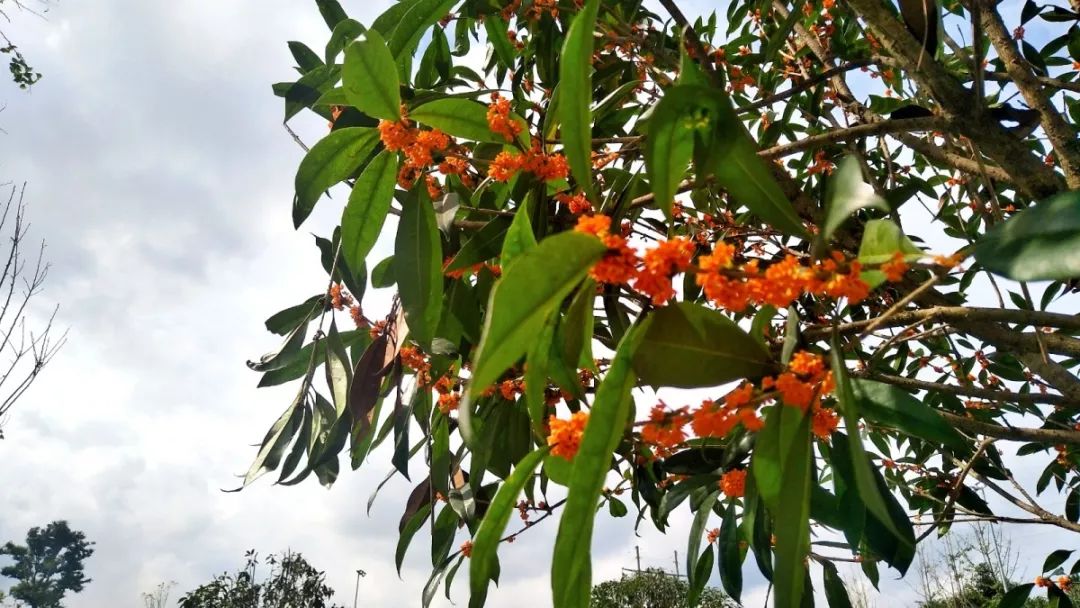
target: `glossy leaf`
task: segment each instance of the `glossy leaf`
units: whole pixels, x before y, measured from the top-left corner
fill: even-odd
[[[629,331],[619,346],[606,375],[597,390],[595,398],[572,469],[567,498],[556,539],[551,572],[552,595],[554,608],[584,608],[588,606],[591,583],[591,547],[596,505],[601,493],[612,456],[622,437],[633,410],[631,391],[637,380],[631,365],[633,354],[640,346],[641,327]]]
[[[654,196],[654,204],[669,218],[672,213],[672,206],[678,185],[681,181],[693,156],[695,132],[708,123],[702,121],[699,100],[695,95],[699,87],[677,86],[668,90],[656,105],[648,124],[649,131],[645,147],[645,164]]]
[[[935,410],[906,392],[894,386],[869,380],[851,379],[852,396],[857,400],[859,409],[866,418],[875,422],[896,428],[909,434],[934,442],[948,446],[961,453],[970,451],[970,442],[954,428]]]
[[[395,245],[394,269],[402,305],[411,336],[422,345],[430,345],[436,334],[441,314],[443,289],[441,241],[433,207],[425,189],[419,188],[414,190],[418,195],[410,197],[404,204],[399,221]]]
[[[341,253],[350,268],[362,267],[368,254],[380,235],[386,218],[390,210],[397,178],[398,159],[397,154],[384,150],[369,163],[355,183],[341,220]]]
[[[574,232],[564,232],[546,239],[530,252],[525,253],[507,270],[492,292],[482,338],[476,355],[470,389],[472,396],[477,396],[520,358],[539,334],[550,311],[561,302],[584,277],[589,268],[607,251],[599,240],[591,236]]]
[[[890,261],[897,252],[902,253],[906,261],[914,261],[926,255],[909,238],[905,236],[897,225],[889,220],[871,220],[866,223],[858,255],[859,261],[863,264],[880,264]]]
[[[472,100],[461,98],[444,98],[425,103],[411,110],[409,114],[410,119],[433,128],[437,128],[451,136],[479,142],[487,142],[503,144],[507,143],[503,136],[492,132],[487,121],[487,106]],[[514,120],[521,124],[523,134],[527,137],[527,126],[521,117],[513,116]]]
[[[504,240],[500,257],[500,264],[504,270],[508,269],[513,261],[522,254],[535,248],[537,243],[529,217],[529,205],[522,205],[515,214],[513,220]]]
[[[346,179],[360,168],[379,142],[378,130],[358,127],[335,130],[314,145],[301,162],[295,180],[295,195],[293,207],[293,225],[298,228],[311,213],[315,205],[324,192],[334,185]]]
[[[829,608],[851,608],[851,602],[848,593],[835,565],[830,561],[822,561],[824,589]]]
[[[478,608],[483,606],[486,599],[488,584],[492,577],[493,568],[496,560],[499,541],[505,530],[520,494],[526,482],[531,478],[547,452],[546,447],[532,451],[519,462],[495,495],[474,537],[470,567],[470,608]]]
[[[1017,281],[1064,280],[1080,276],[1080,191],[1070,191],[1058,195],[1029,207],[990,229],[976,242],[974,253],[976,261],[990,271]]]
[[[344,89],[350,104],[364,113],[376,118],[392,121],[399,120],[401,101],[396,63],[382,36],[376,30],[367,30],[346,48],[342,76]]]
[[[1031,592],[1034,587],[1034,583],[1029,583],[1016,586],[1008,591],[1002,598],[998,604],[997,608],[1022,608],[1026,604]]]
[[[829,180],[826,201],[826,213],[820,236],[820,243],[828,243],[834,234],[853,214],[862,209],[873,208],[888,212],[889,208],[885,201],[875,193],[872,187],[864,181],[859,162],[855,156],[849,156],[841,161]]]
[[[592,80],[592,61],[597,16],[600,6],[600,0],[585,0],[584,6],[573,18],[567,32],[561,55],[559,80],[560,90],[560,101],[558,107],[561,137],[565,154],[576,182],[592,199],[592,126],[591,105],[593,93]]]
[[[723,313],[692,303],[680,302],[661,308],[651,315],[652,321],[643,339],[643,347],[637,351],[634,361],[635,369],[643,381],[650,385],[688,388],[716,386],[734,380],[744,378],[756,379],[768,373],[771,368],[769,352]]]
[[[1054,551],[1047,556],[1042,567],[1042,573],[1050,573],[1060,566],[1071,556],[1074,551],[1072,550],[1059,549]]]
[[[718,539],[718,568],[723,588],[728,595],[737,602],[741,602],[741,596],[743,585],[742,567],[743,557],[743,552],[740,546],[741,542],[738,525],[736,521],[736,510],[734,501],[729,501],[728,506],[724,514],[720,535]]]

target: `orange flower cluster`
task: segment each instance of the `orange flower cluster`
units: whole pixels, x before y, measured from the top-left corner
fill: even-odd
[[[514,401],[519,393],[524,393],[525,389],[525,384],[523,380],[508,379],[499,384],[499,393],[506,401]]]
[[[880,270],[886,275],[886,279],[890,282],[899,282],[910,267],[904,258],[904,253],[897,251],[889,261],[884,263],[880,266]]]
[[[391,121],[381,120],[378,127],[380,134],[380,138],[386,149],[392,152],[401,151],[405,156],[405,161],[399,171],[398,182],[401,188],[410,189],[418,177],[434,163],[433,153],[445,151],[451,144],[450,138],[444,133],[437,129],[422,131],[414,127],[411,121],[403,116],[400,121]]]
[[[341,283],[334,283],[329,289],[329,294],[331,301],[331,307],[335,310],[342,311],[345,307],[353,305],[353,297],[343,290]]]
[[[677,237],[665,241],[658,242],[656,247],[647,251],[643,257],[643,267],[636,276],[633,286],[636,290],[650,296],[654,305],[663,305],[675,296],[672,281],[673,275],[689,269],[694,253],[694,245],[686,239]]]
[[[564,179],[569,175],[569,167],[566,158],[561,154],[546,154],[541,151],[539,146],[535,145],[529,152],[522,154],[510,151],[500,152],[492,162],[489,168],[488,174],[493,180],[501,182],[509,181],[519,171],[530,172],[539,179],[545,181]]]
[[[804,351],[800,351],[794,354],[788,366],[788,370],[775,377],[767,377],[762,380],[762,390],[776,389],[781,401],[786,405],[806,411],[812,406],[816,407],[820,405],[821,397],[832,392],[835,387],[832,372],[827,370],[822,356]]]
[[[649,421],[642,427],[641,436],[644,443],[657,447],[659,454],[667,454],[673,449],[686,441],[686,436],[683,429],[690,421],[689,408],[684,407],[672,412],[667,411],[666,405],[662,402],[657,404],[652,408]]]
[[[859,278],[861,266],[857,260],[846,261],[842,254],[834,252],[832,258],[817,262],[812,266],[805,266],[791,254],[762,271],[756,259],[736,268],[733,262],[735,248],[729,244],[718,241],[710,255],[700,257],[696,281],[703,289],[707,297],[719,308],[741,313],[749,304],[769,304],[779,308],[785,308],[803,294],[823,295],[835,298],[846,297],[851,304],[860,303],[869,293],[869,286]]]
[[[465,541],[460,547],[461,554],[467,558],[471,557],[473,546],[473,541]]]
[[[576,412],[567,420],[560,419],[554,416],[549,417],[548,424],[550,429],[550,433],[547,439],[547,443],[551,448],[551,454],[571,461],[578,451],[584,430],[589,418],[589,414],[585,412]]]
[[[414,371],[416,376],[416,380],[419,386],[428,386],[431,382],[430,372],[431,366],[426,354],[418,348],[414,346],[403,346],[400,350],[399,355],[402,365]]]
[[[813,164],[808,168],[808,172],[810,175],[819,174],[831,174],[835,168],[835,164],[828,160],[825,155],[826,153],[823,149],[815,153]]]
[[[663,305],[675,296],[672,284],[672,276],[690,267],[694,252],[694,244],[681,236],[665,241],[660,241],[639,260],[637,253],[628,245],[625,236],[610,234],[611,218],[605,215],[581,216],[575,230],[598,237],[608,249],[607,253],[590,271],[591,276],[599,282],[617,284],[633,282],[633,288],[650,297],[654,305]]]
[[[576,231],[595,236],[601,240],[608,250],[602,259],[591,269],[590,274],[597,282],[617,284],[628,283],[637,273],[638,258],[636,253],[629,245],[623,236],[610,233],[611,217],[603,215],[582,216],[575,227]]]
[[[743,497],[745,493],[745,489],[746,469],[733,469],[723,474],[719,483],[720,490],[727,496],[733,498]]]
[[[512,119],[509,100],[503,98],[496,92],[491,94],[491,102],[488,108],[486,117],[489,127],[493,133],[499,134],[503,136],[507,142],[513,142],[522,131],[522,125]]]
[[[754,395],[754,386],[749,383],[745,383],[727,395],[723,402],[705,400],[699,408],[693,412],[691,426],[695,434],[699,437],[724,437],[734,429],[740,422],[747,430],[754,431],[760,430],[764,426],[756,411],[756,404],[752,403]]]
[[[368,322],[364,316],[361,307],[357,304],[355,304],[350,307],[350,315],[354,323],[357,328],[362,328],[367,326]]]
[[[458,175],[463,185],[468,188],[472,188],[474,184],[474,179],[469,173],[469,163],[464,157],[456,156],[446,156],[438,166],[439,172],[444,175]]]
[[[471,275],[478,272],[486,267],[496,277],[501,276],[501,267],[497,264],[481,262],[466,268],[462,268],[454,270],[446,270],[454,258],[451,257],[444,258],[443,271],[444,276],[454,279],[460,279],[467,275]]]
[[[454,378],[444,375],[435,382],[434,388],[439,395],[437,405],[440,412],[447,416],[452,411],[457,409],[460,403],[461,396],[457,389],[459,388],[458,384]]]
[[[579,193],[572,195],[565,193],[560,193],[555,196],[557,201],[565,205],[572,214],[577,215],[592,211],[593,207],[591,203],[583,193]]]
[[[718,539],[720,535],[721,531],[718,527],[707,531],[707,540],[708,544],[714,544]]]

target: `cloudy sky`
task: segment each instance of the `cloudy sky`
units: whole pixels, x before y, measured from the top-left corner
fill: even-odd
[[[258,390],[243,362],[276,346],[262,327],[264,317],[324,287],[310,233],[290,228],[291,178],[303,153],[281,127],[282,102],[270,94],[270,84],[291,77],[287,40],[302,40],[319,49],[329,35],[313,4],[294,0],[220,1],[62,0],[42,19],[20,14],[6,30],[45,78],[27,94],[1,85],[0,181],[26,182],[34,237],[47,239],[52,270],[40,309],[61,303],[60,324],[71,329],[67,345],[9,419],[0,449],[0,541],[21,539],[29,527],[65,518],[98,544],[87,569],[94,582],[67,602],[73,608],[141,606],[140,594],[162,581],[177,581],[175,596],[242,562],[244,551],[300,550],[327,575],[341,602],[351,605],[356,568],[369,572],[359,587],[363,606],[415,607],[430,566],[426,545],[417,541],[400,580],[392,568],[397,519],[407,484],[398,478],[388,486],[369,517],[363,512],[367,497],[386,471],[379,453],[358,473],[345,472],[330,492],[311,481],[290,489],[260,483],[238,494],[222,494],[246,468],[258,439],[291,397],[290,390]],[[550,605],[547,574],[554,520],[502,551],[504,584],[488,605],[538,607]],[[635,544],[641,546],[643,565],[672,568],[672,552],[684,553],[686,526],[677,524],[669,534],[631,535],[628,522],[603,519],[596,533],[594,576],[611,579],[633,564]],[[910,605],[914,593],[907,583],[887,583],[881,606]],[[352,17],[369,22],[389,1],[344,2]],[[765,589],[749,563],[747,605],[762,606]],[[311,141],[326,127],[322,121],[297,119],[296,127]],[[316,215],[311,227],[327,226],[334,213]],[[367,306],[377,308],[389,295],[379,293]],[[454,598],[466,598],[460,584]]]

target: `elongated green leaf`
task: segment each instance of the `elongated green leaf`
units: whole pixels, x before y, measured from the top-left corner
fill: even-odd
[[[898,252],[903,253],[906,260],[914,261],[924,256],[924,252],[902,233],[899,227],[893,222],[889,220],[871,220],[866,224],[858,256],[859,261],[864,264],[879,264],[887,262]]]
[[[974,253],[976,261],[990,271],[1017,281],[1064,280],[1080,276],[1080,191],[1075,190],[1057,195],[1024,210],[986,232],[976,243]]]
[[[1042,569],[1042,573],[1049,573],[1060,566],[1071,556],[1074,551],[1072,550],[1059,549],[1052,552],[1045,560]]]
[[[687,603],[689,607],[693,608],[698,605],[703,590],[708,582],[714,563],[714,546],[708,545],[697,560],[691,578],[688,590]]]
[[[719,491],[713,491],[698,506],[692,521],[688,537],[687,554],[687,571],[691,590],[690,597],[693,598],[689,603],[694,606],[696,597],[700,593],[711,574],[712,566],[712,555],[710,554],[710,561],[708,569],[703,569],[699,571],[700,549],[708,518],[719,497]],[[697,594],[692,592],[697,587]],[[711,546],[707,549],[711,552]]]
[[[409,8],[401,17],[399,22],[394,26],[393,33],[388,39],[388,48],[397,61],[400,76],[406,81],[408,75],[405,67],[409,65],[411,57],[423,36],[428,29],[449,13],[459,0],[420,0],[411,3]]]
[[[849,446],[854,479],[860,497],[870,513],[902,543],[909,544],[908,535],[901,531],[894,522],[871,469],[871,464],[858,434],[859,417],[859,403],[854,394],[840,350],[839,341],[834,337],[832,342],[831,361],[831,368],[836,384],[836,396],[846,427],[851,435]]]
[[[475,265],[489,260],[498,256],[504,239],[511,224],[511,219],[503,217],[497,217],[487,223],[466,242],[446,267],[446,271],[462,270],[467,269]]]
[[[594,47],[594,35],[600,0],[586,0],[582,9],[573,19],[568,29],[561,55],[560,68],[560,99],[558,109],[561,126],[561,139],[572,174],[580,187],[593,199],[591,149],[592,128],[591,105],[593,92],[592,81],[592,58]]]
[[[481,342],[476,355],[470,391],[474,398],[490,385],[522,356],[541,331],[548,314],[582,280],[589,269],[607,250],[597,238],[574,232],[564,232],[546,239],[533,250],[524,254],[508,269],[492,291]]]
[[[398,162],[397,154],[384,150],[372,160],[361,174],[353,188],[341,220],[341,240],[342,256],[351,269],[363,266],[368,254],[378,238],[390,209],[396,182]]]
[[[247,486],[263,474],[276,468],[280,462],[281,458],[293,437],[302,424],[304,415],[303,403],[306,393],[306,387],[302,387],[295,399],[286,409],[265,436],[261,444],[260,449],[244,478],[243,486]]]
[[[824,589],[829,608],[851,608],[851,603],[848,593],[835,565],[830,561],[822,561],[823,571]]]
[[[400,217],[395,245],[394,270],[404,313],[411,334],[421,345],[430,345],[435,336],[441,315],[443,286],[441,263],[442,258],[440,238],[433,207],[424,188],[419,188],[412,191],[419,194],[406,200]]]
[[[488,584],[492,577],[499,541],[505,530],[518,497],[527,481],[531,478],[547,452],[547,448],[541,448],[530,453],[521,460],[499,489],[491,503],[474,537],[470,568],[470,593],[469,608],[479,608],[483,606],[486,599]]]
[[[562,348],[562,362],[571,368],[584,367],[593,367],[593,361],[591,344],[594,327],[593,304],[596,297],[596,284],[592,279],[587,279],[578,290],[567,309],[560,327],[560,334],[563,341]]]
[[[1026,604],[1031,592],[1034,587],[1034,583],[1028,583],[1012,588],[1003,596],[998,605],[998,608],[1021,608]]]
[[[287,84],[284,90],[285,104],[285,112],[284,121],[286,122],[302,110],[312,106],[328,91],[332,89],[340,77],[340,67],[328,65],[311,69],[294,83]]]
[[[344,180],[358,170],[371,153],[379,141],[379,135],[376,129],[356,127],[335,130],[314,145],[301,162],[295,180],[295,195],[293,207],[293,225],[298,228],[311,213],[318,200],[327,189]]]
[[[411,110],[409,114],[410,118],[422,124],[438,129],[452,136],[479,142],[507,143],[503,136],[492,132],[487,121],[487,107],[475,101],[461,98],[444,98],[425,103]],[[527,142],[528,130],[525,121],[518,116],[511,117],[522,126],[522,132]]]
[[[742,378],[757,379],[770,371],[770,356],[767,350],[731,320],[720,312],[690,302],[681,302],[660,309],[652,314],[652,322],[644,338],[643,347],[636,352],[634,362],[635,369],[644,382],[653,386],[667,386],[688,388],[716,386],[726,382]]]
[[[527,366],[524,373],[526,403],[533,432],[541,440],[546,439],[546,419],[547,405],[545,397],[545,391],[548,384],[551,347],[557,321],[557,313],[553,311],[543,330],[529,347],[527,358]]]
[[[343,20],[348,17],[337,0],[316,0],[316,4],[328,27],[332,30]]]
[[[872,208],[888,211],[889,208],[885,200],[878,196],[870,185],[864,182],[858,159],[852,155],[842,160],[834,173],[830,176],[826,201],[826,216],[818,239],[822,244],[827,243],[835,232],[845,223],[850,216],[861,209]]]
[[[306,45],[297,41],[290,41],[288,44],[289,49],[302,72],[306,72],[315,69],[324,65],[322,60]]]
[[[367,29],[362,24],[352,19],[345,19],[336,25],[326,46],[324,58],[327,64],[333,64],[336,60],[338,56],[350,42],[354,40]]]
[[[336,417],[340,418],[346,409],[349,396],[349,390],[352,379],[352,371],[346,351],[336,325],[336,321],[332,318],[326,338],[327,342],[326,355],[326,379],[336,411]]]
[[[559,527],[552,562],[552,595],[554,608],[588,608],[591,585],[591,543],[596,507],[613,454],[625,431],[628,420],[632,419],[633,401],[630,394],[637,381],[630,362],[634,353],[640,346],[641,326],[628,332],[619,346],[607,374],[598,388],[577,454],[574,458],[566,503]]]
[[[511,44],[507,34],[509,27],[506,22],[498,13],[485,15],[484,20],[484,24],[489,43],[500,63],[507,69],[513,69],[515,64],[515,57],[516,53],[514,48]]]
[[[774,572],[775,604],[777,608],[797,608],[801,605],[807,576],[806,559],[810,551],[809,521],[812,456],[811,451],[810,416],[803,417],[790,444],[786,445],[786,457],[784,461],[777,506],[772,510],[775,516],[775,531],[776,539]],[[793,409],[786,406],[777,406],[786,409]]]
[[[399,577],[401,573],[401,567],[408,547],[416,533],[424,524],[430,513],[432,507],[430,503],[421,506],[411,517],[409,517],[400,533],[395,553],[395,563]]]
[[[668,89],[655,107],[648,123],[648,135],[645,145],[645,165],[654,196],[654,204],[670,219],[677,186],[681,181],[693,156],[695,131],[707,127],[708,120],[703,118],[699,99],[696,95],[700,87],[686,86],[677,86]]]
[[[370,30],[361,34],[345,49],[345,59],[342,74],[343,86],[350,104],[370,116],[392,121],[399,120],[401,102],[397,69],[394,59],[381,35],[376,30]]]
[[[745,205],[753,213],[770,224],[774,228],[786,234],[805,237],[807,233],[790,202],[780,187],[766,162],[757,155],[758,148],[741,121],[730,107],[730,102],[725,99],[722,103],[723,112],[716,138],[729,138],[730,147],[726,147],[716,153],[713,174],[716,183],[729,192],[736,201]]]
[[[397,26],[401,23],[403,16],[421,0],[400,0],[391,4],[387,9],[372,21],[371,28],[383,35],[384,39],[389,39]]]
[[[875,422],[893,427],[915,436],[951,447],[962,454],[970,450],[969,442],[964,437],[945,421],[939,413],[908,393],[894,386],[868,380],[851,379],[852,394],[858,402],[860,410],[866,418]]]
[[[722,523],[720,536],[718,540],[718,568],[723,588],[728,595],[737,602],[741,602],[741,594],[743,585],[742,568],[743,554],[740,544],[739,528],[736,519],[735,501],[729,501]]]
[[[511,263],[521,254],[531,250],[536,247],[537,243],[529,217],[529,205],[520,206],[514,216],[513,221],[505,237],[500,257],[500,264],[504,270],[508,269]]]
[[[312,297],[300,304],[283,310],[269,317],[265,322],[266,329],[273,333],[284,336],[290,334],[301,323],[308,321],[322,309],[325,296],[320,294]]]

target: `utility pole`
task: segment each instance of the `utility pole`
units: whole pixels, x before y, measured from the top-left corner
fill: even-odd
[[[676,577],[677,579],[680,575],[679,570],[679,566],[678,553],[676,549],[674,552],[674,560]]]
[[[636,569],[640,574],[641,568],[640,547],[636,545],[635,547],[636,559]]]
[[[353,608],[357,608],[359,583],[361,577],[366,576],[366,572],[361,569],[356,570],[357,575],[356,584],[354,594],[354,604]]]

